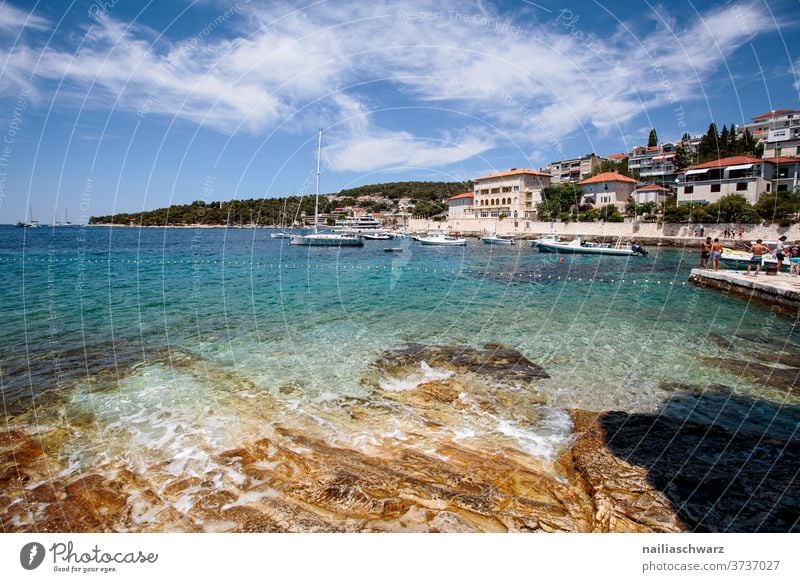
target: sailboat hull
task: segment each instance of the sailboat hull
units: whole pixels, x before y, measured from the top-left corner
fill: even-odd
[[[344,246],[351,247],[360,247],[365,245],[361,237],[345,236],[338,234],[310,234],[308,235],[298,235],[292,237],[289,244],[295,246],[331,246],[340,247]]]

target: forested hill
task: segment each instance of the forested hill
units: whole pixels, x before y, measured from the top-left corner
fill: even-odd
[[[148,211],[101,216],[92,216],[89,224],[106,224],[154,226],[199,224],[210,225],[233,225],[246,224],[269,225],[290,224],[302,214],[314,215],[314,195],[299,197],[235,200],[221,202],[198,200],[190,204],[173,205],[169,207]],[[366,208],[372,211],[392,211],[400,198],[410,198],[413,205],[418,206],[421,213],[430,214],[446,210],[445,198],[472,189],[471,183],[451,182],[394,182],[362,186],[341,191],[330,202],[327,197],[320,197],[320,213],[330,213],[334,208],[352,205]],[[388,201],[357,201],[358,196],[385,197]]]

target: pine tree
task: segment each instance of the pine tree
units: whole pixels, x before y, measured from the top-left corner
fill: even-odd
[[[718,154],[719,158],[727,157],[728,155],[729,135],[727,126],[723,124],[723,128],[720,134],[719,143],[719,150]]]
[[[719,159],[719,136],[716,125],[713,121],[709,126],[707,133],[701,139],[698,149],[698,162],[701,163],[713,160]]]
[[[732,156],[737,155],[737,137],[736,128],[735,124],[732,124],[729,130],[729,141],[727,145],[727,155]]]
[[[655,127],[650,130],[648,141],[648,147],[651,147],[658,146],[658,140],[657,133]]]
[[[688,147],[681,146],[677,146],[675,152],[675,156],[673,161],[676,172],[682,170],[692,165],[692,158],[691,153]]]

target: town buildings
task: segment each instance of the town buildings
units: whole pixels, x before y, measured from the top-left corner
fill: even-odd
[[[542,201],[542,190],[551,183],[551,176],[546,173],[533,170],[513,168],[507,171],[490,174],[476,179],[474,187],[473,212],[475,217],[480,218],[504,217],[519,218],[534,218],[536,211],[536,205]]]
[[[782,157],[800,157],[800,110],[783,109],[772,111],[753,117],[751,122],[739,129],[740,133],[746,129],[764,145],[763,158]]]
[[[592,153],[581,157],[553,162],[544,167],[542,171],[550,176],[550,183],[554,185],[559,184],[572,183],[576,183],[600,169],[602,161],[602,158]]]
[[[726,195],[733,194],[741,194],[750,204],[755,204],[760,194],[767,192],[787,192],[793,190],[800,185],[800,158],[776,157],[766,159],[747,156],[734,156],[692,166],[679,174],[677,184],[677,204],[697,203],[704,204],[716,202]]]
[[[583,191],[582,204],[590,204],[596,206],[604,206],[612,204],[622,212],[634,189],[637,181],[634,179],[615,172],[604,172],[595,176],[582,180],[579,184]]]

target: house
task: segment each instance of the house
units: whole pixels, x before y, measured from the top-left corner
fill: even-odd
[[[634,189],[632,193],[632,197],[635,201],[639,205],[651,202],[662,204],[671,193],[670,189],[657,184],[652,183]]]
[[[582,157],[552,162],[543,168],[543,172],[551,176],[550,183],[554,185],[570,183],[575,183],[599,170],[603,159],[592,153]]]
[[[695,203],[705,204],[716,202],[726,195],[739,194],[745,197],[749,203],[754,204],[762,192],[785,192],[792,191],[800,185],[800,158],[776,157],[767,159],[748,156],[734,156],[693,166],[680,173],[676,183],[678,204]]]
[[[473,206],[474,196],[473,192],[467,192],[450,197],[447,199],[448,209],[448,220],[453,220],[472,217],[473,213]]]
[[[772,111],[753,117],[750,123],[739,129],[740,134],[746,129],[764,145],[763,158],[782,157],[800,157],[800,110],[782,109]]]
[[[675,143],[667,142],[657,146],[637,146],[631,152],[628,158],[628,168],[629,172],[636,172],[641,179],[657,179],[661,181],[674,181],[676,174],[676,169],[674,163],[677,147]]]
[[[474,216],[478,218],[488,218],[505,216],[515,218],[534,218],[536,211],[536,205],[542,201],[542,190],[550,184],[551,176],[546,173],[528,169],[511,168],[507,171],[490,174],[476,179],[474,189]]]
[[[579,182],[583,192],[582,204],[591,204],[597,206],[602,206],[613,204],[623,211],[628,200],[631,196],[637,181],[631,178],[615,172],[605,172]]]

